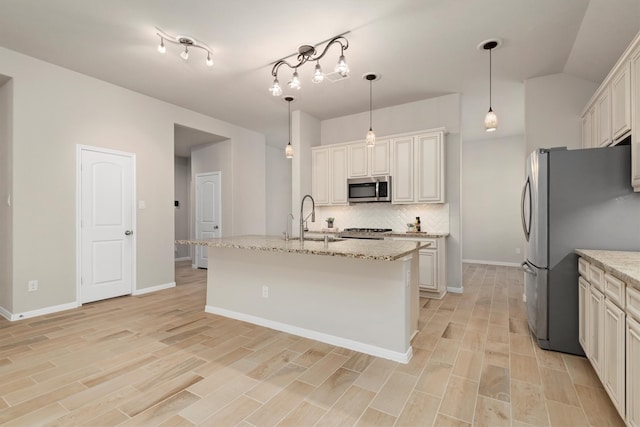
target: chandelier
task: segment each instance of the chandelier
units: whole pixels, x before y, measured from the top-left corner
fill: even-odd
[[[193,37],[185,35],[181,35],[173,36],[166,33],[157,27],[156,26],[157,34],[161,40],[157,48],[158,52],[164,54],[166,50],[165,42],[169,42],[173,44],[180,45],[185,49],[180,54],[181,58],[186,61],[189,59],[189,48],[197,48],[205,51],[207,54],[205,62],[207,66],[211,67],[213,64],[212,56],[213,52],[211,48],[205,43],[198,40]]]
[[[313,46],[309,45],[303,45],[298,48],[298,52],[281,59],[274,63],[271,74],[274,78],[273,83],[269,90],[273,96],[281,96],[283,92],[278,79],[278,71],[282,65],[288,66],[293,72],[291,79],[288,83],[289,88],[299,90],[301,85],[298,73],[298,68],[308,62],[316,61],[314,72],[312,79],[312,83],[321,83],[327,76],[332,77],[345,78],[348,76],[349,70],[344,54],[349,45],[348,40],[343,36],[348,33],[343,33],[328,40],[319,43]],[[341,52],[333,73],[325,74],[320,65],[320,60],[325,56],[329,49],[334,43],[340,46]],[[297,64],[290,64],[286,59],[297,54]],[[325,43],[327,44],[319,55],[316,48]]]

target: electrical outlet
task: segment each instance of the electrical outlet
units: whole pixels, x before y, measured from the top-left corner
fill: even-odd
[[[269,289],[268,286],[262,286],[262,294],[263,298],[268,298]]]
[[[516,249],[515,247],[515,252],[516,254],[520,254],[521,252],[521,250],[518,246]]]
[[[38,281],[36,280],[32,280],[28,281],[28,291],[30,292],[37,291],[38,289]]]

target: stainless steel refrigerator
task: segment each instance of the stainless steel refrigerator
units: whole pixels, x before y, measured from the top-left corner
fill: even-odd
[[[525,294],[529,327],[536,337],[540,348],[575,354],[585,355],[578,341],[578,280],[576,248],[614,250],[640,250],[640,193],[634,193],[631,186],[631,172],[630,145],[591,149],[569,150],[565,148],[536,150],[528,157],[526,165],[526,178],[522,193],[522,222],[526,240],[526,260],[522,264],[525,274]]]

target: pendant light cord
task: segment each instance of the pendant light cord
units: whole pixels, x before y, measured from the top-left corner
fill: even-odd
[[[291,144],[291,137],[292,133],[291,126],[291,111],[290,106],[291,102],[289,99],[288,104],[288,108],[289,134],[289,144]]]
[[[490,110],[492,110],[492,49],[489,49],[490,59]]]
[[[372,80],[369,80],[370,84],[370,129],[368,130],[372,131]]]

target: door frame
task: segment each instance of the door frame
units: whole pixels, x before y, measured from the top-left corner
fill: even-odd
[[[194,229],[195,239],[199,239],[199,225],[198,192],[198,178],[206,176],[217,176],[219,188],[218,195],[218,199],[216,202],[217,216],[219,220],[219,228],[220,236],[222,236],[222,214],[221,210],[222,196],[222,175],[221,171],[215,171],[209,172],[196,173],[194,186],[195,194],[195,204],[194,209],[195,215],[193,216],[194,220]],[[204,250],[208,250],[208,247],[200,245],[195,245],[194,257],[192,261],[192,268],[198,268],[199,251]]]
[[[81,285],[82,269],[82,234],[81,221],[82,195],[81,191],[82,175],[81,167],[83,151],[91,151],[106,154],[118,155],[131,158],[132,164],[132,228],[135,232],[132,236],[132,295],[137,289],[137,221],[136,209],[137,193],[136,154],[127,152],[99,147],[77,144],[76,147],[76,302],[78,306],[82,306],[82,289]]]

